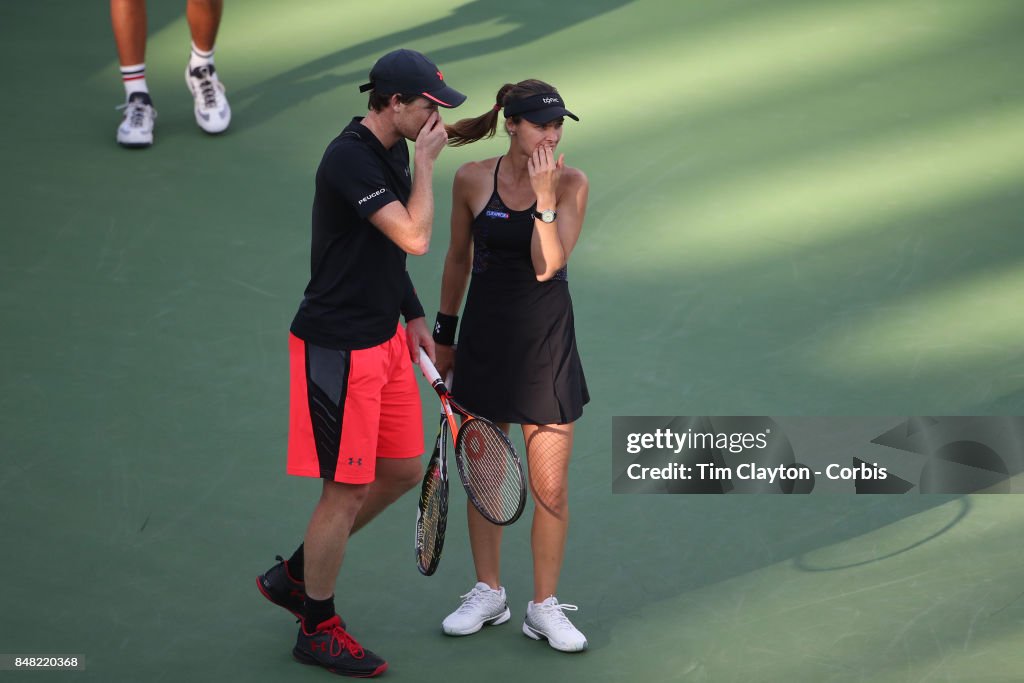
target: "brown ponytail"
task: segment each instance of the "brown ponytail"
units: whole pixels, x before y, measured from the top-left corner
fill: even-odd
[[[487,112],[475,118],[462,119],[450,125],[445,125],[448,136],[448,146],[462,146],[486,138],[493,137],[496,132],[501,108],[505,105],[506,101],[544,92],[557,92],[554,87],[542,81],[530,79],[514,84],[507,83],[500,88],[495,99],[495,105]],[[514,115],[511,120],[518,122],[520,117]]]

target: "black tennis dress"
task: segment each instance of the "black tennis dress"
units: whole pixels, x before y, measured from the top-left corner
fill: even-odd
[[[454,398],[468,410],[497,422],[521,424],[569,424],[579,418],[590,399],[575,339],[573,310],[565,266],[550,281],[538,282],[532,263],[530,247],[534,227],[533,208],[516,212],[507,207],[498,194],[497,180],[501,157],[494,170],[494,188],[486,206],[471,224],[474,248],[472,276],[460,326],[452,390]]]

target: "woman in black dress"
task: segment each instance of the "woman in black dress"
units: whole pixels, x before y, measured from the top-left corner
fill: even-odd
[[[573,427],[589,398],[575,339],[572,303],[568,289],[567,262],[581,232],[588,195],[588,180],[581,171],[564,165],[564,155],[556,154],[565,117],[575,119],[554,87],[535,79],[501,87],[492,110],[478,118],[461,120],[448,128],[450,144],[461,145],[494,135],[502,113],[510,147],[503,156],[462,165],[454,180],[450,244],[443,273],[440,309],[435,331],[439,372],[454,368],[453,395],[466,409],[495,421],[507,431],[511,423],[522,425],[531,490],[535,504],[532,531],[534,594],[527,607],[522,631],[533,639],[547,639],[551,646],[562,651],[583,651],[588,642],[564,614],[576,606],[557,603],[556,594],[568,527],[567,475],[573,440]],[[477,580],[459,608],[444,620],[443,630],[452,636],[478,632],[484,624],[502,624],[511,617],[500,581],[501,527],[492,525],[468,504],[469,530]],[[467,281],[469,289],[456,346],[452,346]]]

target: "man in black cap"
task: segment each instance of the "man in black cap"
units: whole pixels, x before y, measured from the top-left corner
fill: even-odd
[[[322,666],[334,673],[359,677],[377,676],[387,668],[385,660],[359,645],[334,610],[334,589],[349,536],[420,481],[423,444],[421,403],[412,367],[421,346],[434,358],[434,345],[405,265],[407,254],[422,255],[429,249],[434,209],[432,178],[434,162],[448,140],[438,107],[455,108],[466,97],[444,83],[442,72],[422,54],[411,50],[397,50],[378,59],[362,92],[370,91],[367,117],[357,117],[328,145],[316,174],[312,219],[311,278],[292,324],[289,343],[291,374],[288,474],[323,479],[323,489],[302,543],[288,560],[281,560],[256,580],[263,596],[299,617],[300,627],[293,655],[299,662]],[[410,173],[407,140],[415,141],[414,170]],[[407,324],[404,332],[399,323],[400,312]]]

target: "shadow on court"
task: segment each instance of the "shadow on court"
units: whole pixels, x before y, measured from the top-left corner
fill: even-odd
[[[635,0],[599,0],[583,3],[550,4],[535,1],[513,5],[497,0],[474,0],[457,7],[446,16],[406,29],[351,45],[238,91],[241,115],[237,117],[240,129],[255,126],[304,101],[338,88],[364,83],[371,67],[378,57],[392,50],[404,47],[416,49],[421,43],[450,32],[478,27],[482,30],[494,24],[507,28],[496,36],[467,41],[427,51],[429,57],[444,70],[446,64],[462,60],[483,58],[494,52],[528,48],[530,44],[583,22],[628,5]],[[354,63],[357,68],[346,71]]]

